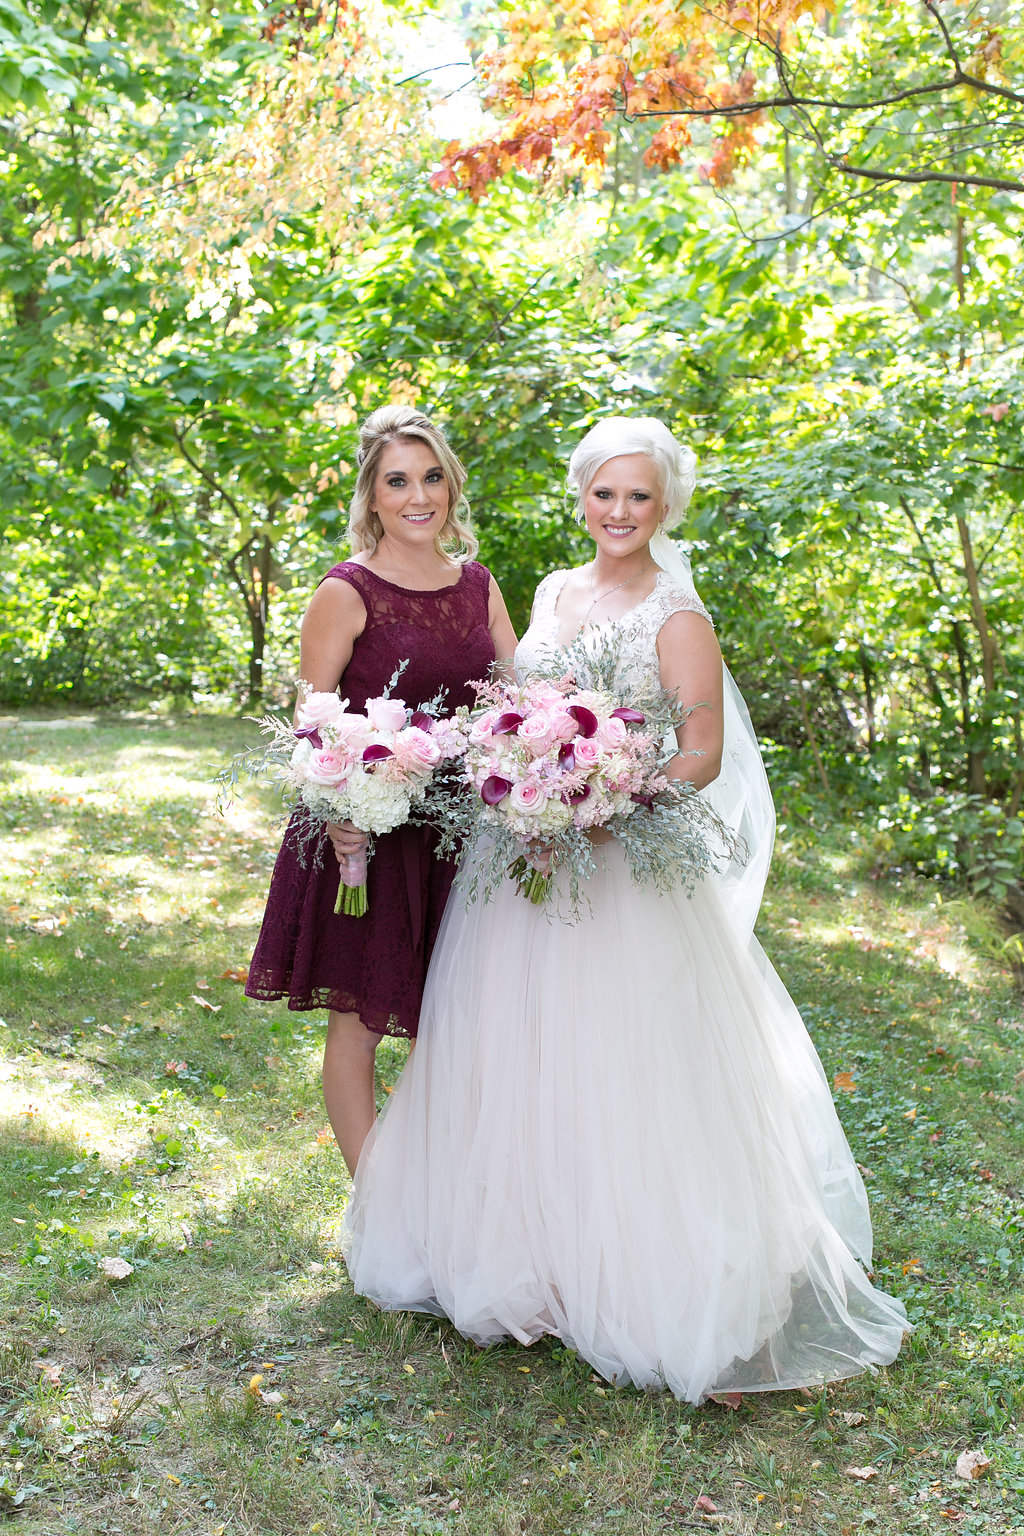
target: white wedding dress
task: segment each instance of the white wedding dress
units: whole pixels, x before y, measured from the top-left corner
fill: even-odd
[[[467,904],[455,886],[426,983],[417,1046],[362,1153],[345,1222],[346,1254],[354,1288],[384,1307],[442,1313],[477,1343],[557,1335],[610,1381],[670,1390],[695,1403],[711,1393],[812,1386],[894,1360],[907,1324],[902,1305],[872,1287],[862,1266],[870,1262],[871,1230],[864,1190],[815,1052],[795,1007],[757,945],[735,924],[711,878],[690,896],[635,886],[615,843],[596,849],[599,867],[577,924],[529,903],[509,881],[490,903]],[[670,613],[703,605],[662,573],[652,594],[619,624],[629,665],[657,670],[657,634]],[[555,607],[565,572],[541,583],[532,624],[515,655],[520,675],[539,671],[558,634]]]

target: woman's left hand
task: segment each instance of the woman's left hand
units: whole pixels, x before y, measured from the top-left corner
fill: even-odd
[[[365,852],[369,845],[369,837],[350,821],[346,821],[339,823],[327,822],[327,830],[340,866],[345,859]]]

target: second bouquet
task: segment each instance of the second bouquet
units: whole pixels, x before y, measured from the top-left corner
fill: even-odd
[[[316,692],[300,682],[295,726],[269,716],[258,722],[270,739],[266,746],[237,760],[229,777],[232,782],[240,768],[256,776],[268,774],[281,782],[288,802],[303,813],[297,832],[302,849],[319,842],[327,823],[347,821],[370,836],[392,831],[413,819],[421,819],[427,792],[445,753],[433,734],[440,723],[424,710],[413,710],[399,698],[384,696],[366,701],[365,713],[353,713],[337,693]],[[367,852],[342,860],[335,913],[361,917],[367,912]]]

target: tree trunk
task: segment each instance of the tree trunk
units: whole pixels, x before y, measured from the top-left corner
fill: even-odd
[[[866,728],[867,732],[867,745],[869,753],[874,752],[877,742],[874,683],[874,668],[865,646],[861,645],[859,649],[859,658],[864,687]]]

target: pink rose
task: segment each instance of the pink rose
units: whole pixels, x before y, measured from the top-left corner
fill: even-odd
[[[554,743],[560,739],[557,722],[546,712],[538,711],[531,714],[518,729],[519,738],[535,756],[540,756],[547,752]]]
[[[354,713],[343,713],[329,724],[328,729],[330,737],[333,742],[354,753],[361,752],[371,739],[371,727],[365,716]]]
[[[509,795],[510,807],[515,813],[527,815],[540,812],[543,807],[545,798],[536,784],[526,781],[514,785]]]
[[[550,711],[565,702],[563,694],[555,687],[549,683],[543,682],[537,682],[530,685],[528,692],[529,701],[533,708]]]
[[[335,692],[321,692],[307,691],[301,696],[297,713],[299,726],[314,727],[333,723],[346,708],[348,701],[342,701]]]
[[[420,773],[433,768],[441,758],[441,752],[438,746],[428,733],[417,727],[408,727],[396,733],[393,743],[395,760],[404,771],[415,773]]]
[[[334,786],[343,785],[351,772],[353,761],[352,756],[349,752],[335,748],[313,749],[303,771],[305,778],[314,783]]]
[[[469,732],[469,739],[472,744],[478,745],[491,741],[492,727],[498,717],[498,710],[488,710],[471,725]]]
[[[406,723],[406,707],[400,700],[384,698],[367,699],[365,709],[370,726],[374,731],[387,732],[401,731]]]
[[[596,737],[597,741],[605,748],[612,749],[619,747],[625,741],[628,734],[627,727],[621,719],[610,717],[607,719],[599,722]]]
[[[577,768],[589,770],[597,766],[601,759],[602,754],[599,746],[595,740],[580,737],[573,742],[573,752]]]

